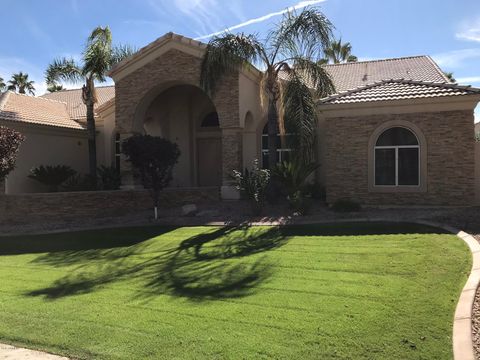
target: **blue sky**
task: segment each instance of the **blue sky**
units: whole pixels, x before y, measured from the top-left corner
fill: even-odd
[[[278,15],[288,7],[300,8],[307,4],[316,3],[336,27],[336,35],[352,44],[354,53],[361,60],[427,54],[432,56],[445,71],[451,71],[460,83],[480,87],[480,0],[306,0],[66,0],[0,0],[0,7],[8,16],[2,16],[3,37],[0,46],[0,76],[7,80],[13,72],[21,71],[28,72],[37,84],[37,95],[44,93],[43,72],[52,59],[59,56],[71,56],[79,59],[86,37],[96,25],[109,25],[113,33],[114,41],[142,47],[169,31],[196,38],[235,26],[237,31],[263,33],[282,16]],[[480,110],[477,114],[480,121]]]

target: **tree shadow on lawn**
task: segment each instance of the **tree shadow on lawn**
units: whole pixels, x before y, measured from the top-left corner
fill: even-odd
[[[86,255],[90,252],[92,257],[99,249],[113,249],[129,247],[134,245],[139,244],[156,236],[160,236],[176,229],[178,227],[159,226],[146,226],[144,227],[118,228],[71,232],[67,233],[59,233],[36,235],[25,235],[4,237],[0,237],[0,255],[14,255],[44,253],[49,253],[48,258],[59,252],[57,260],[63,259],[67,262],[70,253],[73,261],[82,251]]]
[[[198,301],[203,300],[246,296],[254,292],[257,285],[266,280],[271,274],[269,264],[265,256],[251,256],[282,246],[288,239],[278,227],[250,230],[246,225],[236,227],[222,227],[210,232],[202,233],[182,241],[178,246],[156,253],[140,253],[144,244],[138,243],[129,247],[99,251],[91,250],[71,251],[43,255],[33,261],[55,267],[78,264],[77,268],[70,274],[54,282],[52,286],[28,292],[27,296],[43,296],[48,299],[56,299],[68,296],[90,293],[110,284],[118,282],[136,280],[132,287],[135,298],[149,299],[162,294],[184,297]]]

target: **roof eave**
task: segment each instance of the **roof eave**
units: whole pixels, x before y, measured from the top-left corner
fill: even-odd
[[[462,104],[469,105],[473,107],[480,101],[480,93],[474,93],[470,94],[449,96],[442,96],[418,98],[401,99],[391,100],[363,101],[359,102],[337,103],[317,103],[317,109],[323,112],[364,108],[386,107],[395,106],[423,105],[430,104]]]
[[[190,54],[199,58],[202,58],[207,46],[206,44],[197,40],[173,33],[174,32],[169,32],[141,49],[136,53],[117,64],[106,74],[115,80],[122,78],[120,74],[136,63],[147,57],[160,49],[164,46],[172,42],[174,42],[186,49],[194,50],[189,52]],[[261,76],[262,72],[256,68],[253,64],[249,64],[249,66],[243,67],[240,71],[257,79]]]

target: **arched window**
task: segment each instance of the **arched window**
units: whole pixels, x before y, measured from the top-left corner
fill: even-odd
[[[415,134],[410,130],[404,127],[392,127],[380,134],[375,144],[374,153],[374,172],[375,186],[420,186],[420,149],[419,142]]]
[[[201,127],[219,127],[219,120],[217,112],[211,112],[205,116],[201,123]]]
[[[277,162],[288,161],[290,158],[290,154],[292,150],[291,145],[293,138],[294,134],[286,133],[285,136],[285,145],[286,146],[282,147],[282,143],[280,138],[280,134],[277,134],[275,141],[276,141],[277,155]],[[269,168],[268,159],[268,152],[269,154],[268,145],[269,138],[268,133],[268,123],[263,127],[262,138],[262,164],[263,168]]]

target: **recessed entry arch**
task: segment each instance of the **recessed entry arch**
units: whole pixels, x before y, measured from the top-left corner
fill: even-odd
[[[220,120],[215,105],[208,95],[197,86],[181,83],[172,83],[167,86],[160,86],[147,93],[137,107],[133,127],[133,132],[163,137],[178,144],[181,154],[179,160],[174,169],[171,186],[176,187],[220,186],[222,165]]]

